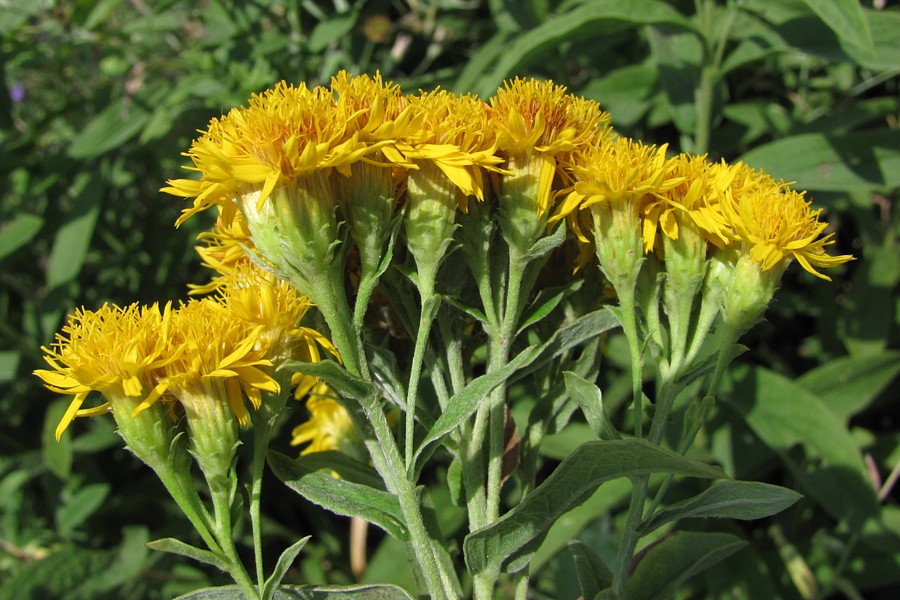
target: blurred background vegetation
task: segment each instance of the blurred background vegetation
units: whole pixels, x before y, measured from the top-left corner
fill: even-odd
[[[765,321],[743,340],[750,349],[737,363],[714,421],[694,450],[741,479],[763,480],[798,489],[806,498],[777,517],[748,524],[685,525],[738,530],[752,545],[691,583],[678,597],[753,598],[893,598],[900,587],[900,512],[894,481],[900,464],[898,302],[900,212],[896,203],[900,186],[900,6],[880,0],[743,0],[735,2],[635,0],[343,0],[323,1],[7,0],[0,2],[0,598],[163,598],[222,581],[221,574],[145,548],[144,542],[188,529],[151,472],[122,450],[111,419],[79,420],[58,444],[51,435],[66,402],[43,389],[30,372],[42,366],[41,351],[74,308],[183,299],[187,283],[205,280],[191,247],[204,222],[195,218],[178,232],[172,227],[181,205],[157,190],[187,162],[180,155],[205,123],[280,80],[323,84],[339,69],[382,74],[410,91],[440,87],[490,97],[504,79],[519,75],[549,78],[601,103],[622,134],[727,161],[742,160],[808,190],[838,234],[832,253],[853,253],[860,260],[830,272],[833,283],[820,282],[799,268],[790,269]],[[287,582],[350,583],[346,522],[304,504],[270,480],[265,509],[272,552],[309,533],[314,536]],[[608,487],[560,522],[535,559],[537,593],[547,598],[578,597],[567,541],[576,537],[606,555],[628,491]],[[394,542],[372,531],[365,580],[404,583],[405,558]],[[580,441],[578,424],[544,444],[548,469]],[[614,408],[629,393],[623,365],[604,376],[605,401]],[[438,474],[433,495],[448,528],[462,525]],[[610,339],[612,363],[621,339]]]

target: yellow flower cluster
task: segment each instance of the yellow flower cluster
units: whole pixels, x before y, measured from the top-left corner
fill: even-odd
[[[331,344],[316,331],[298,325],[311,304],[290,286],[244,260],[222,278],[216,296],[191,300],[175,308],[133,305],[123,308],[106,304],[96,311],[82,309],[73,314],[50,348],[43,349],[51,369],[35,371],[51,391],[74,396],[56,431],[57,439],[75,417],[94,416],[112,409],[118,421],[135,416],[161,401],[172,414],[186,414],[189,423],[212,410],[225,411],[243,427],[251,422],[245,399],[256,409],[261,405],[263,392],[278,393],[281,389],[274,377],[274,367],[288,359],[319,360],[319,345],[333,352]],[[102,393],[105,402],[93,408],[81,408],[91,391]]]
[[[644,253],[657,250],[661,234],[675,240],[688,221],[698,228],[713,249],[739,247],[766,271],[795,259],[810,273],[828,279],[817,268],[834,266],[852,259],[848,256],[829,256],[824,249],[833,242],[832,234],[822,235],[827,226],[798,191],[742,164],[710,163],[703,158],[684,155],[666,158],[666,147],[654,147],[616,136],[609,127],[609,117],[595,102],[567,94],[564,87],[531,79],[517,79],[504,85],[488,102],[439,90],[404,96],[397,86],[369,76],[352,77],[344,71],[332,79],[330,88],[294,87],[284,83],[251,99],[250,104],[213,121],[187,154],[201,178],[170,180],[165,192],[195,199],[178,222],[215,204],[221,207],[228,222],[238,212],[243,213],[252,237],[267,220],[257,217],[275,191],[306,186],[311,175],[347,178],[353,164],[393,169],[396,208],[402,205],[406,176],[430,163],[452,183],[463,211],[469,196],[481,200],[496,192],[506,235],[513,242],[532,243],[536,234],[525,221],[539,222],[549,214],[551,224],[565,218],[574,234],[585,244],[598,243],[589,235],[608,214],[608,205],[629,204],[637,216]]]

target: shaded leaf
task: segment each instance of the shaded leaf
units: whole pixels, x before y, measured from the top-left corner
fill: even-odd
[[[640,558],[626,585],[626,592],[629,600],[663,600],[672,597],[676,590],[687,580],[746,546],[746,542],[731,534],[720,533],[678,531],[650,547]]]
[[[148,112],[131,103],[126,98],[120,98],[115,100],[95,117],[73,140],[68,149],[69,156],[76,159],[82,159],[95,157],[119,147],[137,135],[143,128],[150,116]]]
[[[281,368],[295,372],[301,372],[306,375],[318,377],[322,379],[341,396],[360,401],[368,401],[376,392],[371,384],[353,376],[339,364],[331,359],[321,361],[313,363],[296,361],[286,361]]]
[[[265,582],[262,594],[262,600],[271,600],[274,596],[279,585],[293,562],[302,549],[309,540],[311,536],[307,536],[297,541],[283,551],[278,560],[274,569],[269,577]]]
[[[873,39],[862,6],[858,0],[804,0],[807,6],[814,12],[841,38],[851,44],[864,49],[873,49]]]
[[[665,2],[653,0],[633,0],[629,2],[621,2],[617,0],[595,0],[577,7],[567,13],[551,17],[544,23],[510,40],[495,65],[490,77],[483,77],[476,91],[485,98],[492,96],[502,80],[536,58],[545,56],[548,49],[555,48],[564,43],[569,43],[607,33],[612,28],[637,25],[666,23],[690,30],[693,26],[691,22]]]
[[[835,191],[873,190],[900,186],[900,138],[894,130],[879,129],[840,135],[830,135],[818,133],[797,135],[777,140],[754,149],[742,156],[740,160],[755,168],[762,169],[777,179],[797,182],[795,187],[812,190]]]
[[[174,538],[164,538],[146,543],[148,547],[154,550],[160,551],[187,557],[202,563],[216,567],[224,572],[228,572],[228,565],[226,560],[213,552],[190,545]]]
[[[568,547],[573,556],[576,571],[583,598],[594,598],[598,593],[612,584],[612,574],[607,566],[602,560],[590,547],[578,540],[573,540],[568,543]]]
[[[816,501],[834,518],[845,520],[851,527],[859,528],[866,519],[877,515],[878,508],[874,490],[868,481],[867,470],[860,451],[852,435],[822,401],[799,385],[782,376],[763,368],[741,366],[732,369],[731,382],[726,382],[720,395],[725,402],[740,414],[756,435],[779,456],[797,479],[801,490]],[[803,445],[808,457],[807,462],[817,458],[819,463],[801,466],[788,453],[797,444]]]
[[[367,585],[336,586],[322,585],[289,585],[281,586],[275,590],[273,600],[415,600],[408,592],[397,586],[381,584]],[[179,596],[176,600],[244,600],[244,596],[238,587],[234,585],[202,589]]]
[[[828,362],[802,375],[795,383],[815,394],[837,417],[845,420],[865,409],[900,373],[900,352],[890,351],[872,355],[842,357]]]
[[[759,482],[735,481],[723,481],[714,485],[700,494],[659,511],[647,522],[641,525],[640,531],[648,533],[665,524],[686,518],[726,518],[744,520],[758,519],[778,513],[792,505],[803,496],[792,490],[778,486]]]
[[[592,430],[598,439],[605,440],[619,439],[622,437],[610,421],[604,410],[601,390],[594,384],[569,371],[564,372],[565,384],[571,398],[581,409]]]
[[[46,268],[46,286],[51,289],[71,281],[77,277],[81,271],[88,251],[101,205],[102,193],[102,184],[100,178],[82,174],[73,185],[76,196],[66,222],[60,228],[55,237]]]
[[[322,52],[329,44],[342,38],[352,31],[360,14],[355,10],[351,10],[337,15],[327,20],[318,22],[310,34],[306,44],[308,51],[315,54]]]
[[[516,507],[491,525],[468,535],[464,543],[465,559],[471,573],[498,570],[502,564],[524,552],[531,552],[536,548],[528,545],[539,543],[556,520],[572,508],[581,504],[601,485],[608,480],[661,472],[707,478],[728,478],[721,469],[692,460],[653,445],[643,439],[586,442],[560,463],[551,475]],[[527,559],[509,566],[511,572],[527,567]]]
[[[398,499],[393,494],[364,485],[337,478],[328,470],[312,470],[301,460],[295,460],[271,450],[268,455],[268,463],[273,472],[282,482],[305,498],[332,512],[345,516],[357,517],[373,523],[392,535],[404,541],[408,539],[408,534]]]
[[[414,464],[420,468],[432,449],[433,445],[451,432],[476,411],[481,403],[494,388],[508,380],[510,376],[531,363],[538,355],[538,348],[531,346],[521,352],[501,369],[478,377],[466,386],[463,390],[451,397],[445,409],[431,428],[415,454]]]
[[[0,226],[0,260],[24,245],[31,241],[43,225],[44,219],[36,215],[25,213],[19,213],[10,221]]]

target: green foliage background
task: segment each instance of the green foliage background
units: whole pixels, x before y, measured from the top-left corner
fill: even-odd
[[[738,532],[752,545],[684,586],[678,597],[755,598],[884,597],[900,584],[900,512],[890,476],[900,465],[898,302],[900,212],[895,204],[900,186],[900,7],[880,0],[747,0],[731,3],[643,0],[377,0],[206,2],[83,0],[65,2],[16,0],[0,3],[0,484],[0,598],[162,598],[223,581],[221,574],[145,548],[145,541],[185,531],[185,522],[149,472],[122,449],[110,418],[77,422],[58,444],[51,435],[66,402],[43,389],[30,371],[41,366],[41,350],[74,307],[182,299],[188,282],[204,281],[192,247],[202,219],[173,230],[180,204],[156,190],[179,172],[195,129],[279,80],[323,84],[339,69],[382,74],[410,91],[437,86],[489,97],[505,78],[527,75],[549,78],[601,103],[622,134],[719,159],[742,160],[810,191],[839,235],[833,254],[852,252],[860,260],[830,272],[835,282],[822,283],[798,268],[790,269],[765,321],[751,332],[714,419],[693,451],[740,479],[768,481],[799,490],[806,498],[777,517],[740,526],[724,523],[685,525]],[[347,549],[348,524],[300,501],[271,480],[264,510],[274,550],[310,533],[313,537],[287,582],[351,583]],[[614,481],[559,522],[534,560],[535,586],[546,598],[578,597],[573,558],[565,543],[577,538],[603,557],[613,552],[612,524],[621,518],[629,486]],[[407,584],[405,558],[397,543],[372,531],[365,580]],[[622,413],[629,386],[623,338],[609,339],[611,370],[600,383],[606,404]],[[575,448],[587,426],[576,424],[545,442],[546,471]],[[438,472],[432,493],[445,531],[463,523]],[[697,493],[685,482],[675,495]]]

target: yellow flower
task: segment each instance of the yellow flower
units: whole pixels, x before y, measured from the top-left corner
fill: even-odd
[[[551,191],[554,178],[571,164],[573,152],[593,144],[609,135],[609,115],[601,111],[596,102],[567,94],[565,87],[556,85],[552,82],[516,78],[499,89],[491,101],[491,125],[497,128],[497,142],[499,150],[508,160],[507,168],[519,177],[528,173],[525,183],[534,199],[532,209],[541,217],[551,209]],[[504,178],[504,185],[516,183]]]
[[[226,405],[241,426],[249,426],[249,418],[244,401],[245,394],[255,408],[260,406],[262,392],[279,393],[279,386],[269,373],[272,361],[260,337],[266,326],[245,321],[228,306],[211,298],[190,301],[173,311],[170,327],[164,337],[168,345],[169,359],[161,370],[156,388],[136,407],[135,412],[145,409],[157,401],[162,394],[175,398],[185,409],[189,422],[195,418],[202,419],[208,403],[217,402]]]
[[[356,431],[349,413],[331,395],[328,386],[322,383],[312,390],[306,403],[306,407],[310,414],[309,420],[293,428],[291,446],[297,446],[303,444],[309,444],[300,455],[331,450],[342,450],[354,456],[358,453],[352,450],[356,437]]]
[[[261,327],[255,350],[263,353],[276,367],[287,360],[300,360],[314,363],[320,359],[319,346],[336,357],[337,351],[328,339],[316,330],[300,324],[307,312],[313,305],[308,298],[299,293],[294,287],[256,265],[246,260],[236,264],[228,276],[224,277],[218,291],[219,298],[234,316],[251,325]]]
[[[421,120],[421,126],[406,139],[408,146],[404,147],[404,154],[419,164],[423,161],[433,162],[460,191],[460,208],[465,211],[467,196],[475,196],[479,201],[484,199],[485,183],[483,170],[500,171],[496,166],[504,161],[496,154],[497,143],[494,129],[489,121],[488,107],[482,100],[471,94],[459,96],[447,91],[438,89],[409,98],[410,107]]]
[[[190,295],[206,294],[217,290],[224,285],[228,276],[232,274],[236,267],[251,260],[247,253],[253,253],[252,260],[265,261],[256,251],[251,239],[251,235],[242,217],[237,213],[230,222],[226,222],[220,213],[213,230],[199,234],[197,239],[205,243],[194,247],[204,265],[217,273],[208,284],[202,285],[189,284]]]
[[[732,184],[723,191],[720,204],[722,216],[727,228],[724,235],[728,246],[734,247],[760,265],[763,271],[774,269],[779,275],[791,260],[797,260],[804,269],[817,277],[830,281],[829,277],[817,271],[815,267],[826,268],[836,266],[854,259],[851,255],[831,256],[824,249],[835,242],[833,233],[823,234],[828,225],[820,220],[821,209],[813,209],[802,193],[791,189],[785,184],[776,182],[764,174],[749,172],[747,167],[739,165],[734,168],[737,175]]]
[[[598,220],[602,220],[600,210],[615,210],[616,204],[640,219],[640,233],[645,253],[651,250],[656,236],[657,223],[654,212],[648,209],[657,197],[681,183],[684,179],[673,177],[670,173],[670,166],[666,159],[666,146],[657,147],[645,145],[626,138],[617,138],[589,147],[579,154],[578,161],[571,168],[576,180],[574,187],[555,211],[551,221],[567,218],[574,233],[584,244],[590,241],[585,232],[585,228],[596,227]]]
[[[75,417],[95,416],[110,411],[112,399],[134,399],[133,407],[154,390],[156,373],[172,360],[165,343],[158,335],[168,329],[172,314],[168,305],[162,313],[157,304],[145,308],[134,304],[124,308],[105,303],[98,311],[79,309],[69,319],[49,349],[44,346],[45,359],[52,369],[35,371],[51,391],[73,396],[72,402],[55,430],[57,440]],[[104,403],[92,408],[81,408],[91,391],[100,392],[104,397]]]

